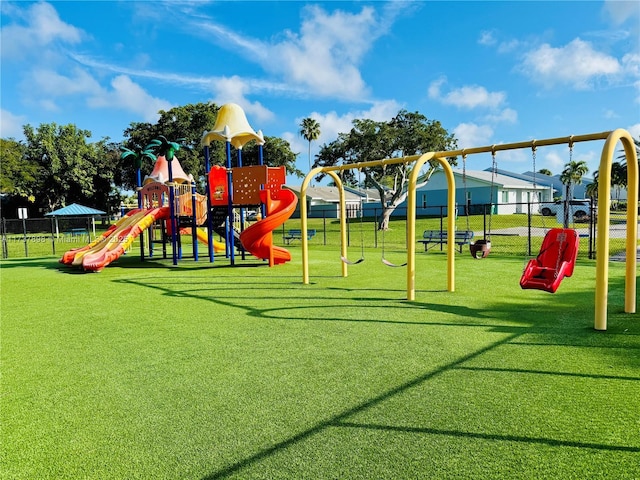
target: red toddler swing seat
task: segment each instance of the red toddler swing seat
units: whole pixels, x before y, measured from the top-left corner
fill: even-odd
[[[579,248],[579,237],[577,231],[572,229],[555,228],[548,231],[542,243],[540,252],[536,258],[529,261],[521,277],[520,283],[521,289],[536,289],[546,291],[550,293],[555,293],[564,277],[568,277],[572,275]]]

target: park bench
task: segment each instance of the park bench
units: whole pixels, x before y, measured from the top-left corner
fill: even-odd
[[[89,231],[85,228],[73,228],[64,233],[73,236],[84,236],[89,234]]]
[[[433,244],[434,245],[440,244],[442,249],[442,245],[448,242],[448,231],[432,230],[425,230],[423,234],[423,239],[417,241],[424,244],[425,251],[429,250],[429,245]],[[456,231],[454,241],[458,246],[461,254],[463,245],[471,243],[474,235],[472,231]]]
[[[301,240],[302,236],[302,233],[300,229],[290,229],[284,237],[284,241],[288,244],[293,240]],[[310,240],[316,233],[316,229],[307,229],[307,239]]]

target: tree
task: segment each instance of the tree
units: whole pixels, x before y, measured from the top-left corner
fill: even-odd
[[[594,174],[594,181],[586,186],[586,195],[590,198],[597,200],[598,196],[598,179],[597,170]]]
[[[272,167],[284,166],[286,170],[287,175],[294,175],[298,177],[304,177],[304,173],[296,167],[296,160],[297,154],[292,151],[289,142],[279,137],[272,137],[266,136],[263,148],[263,158],[265,165]],[[258,165],[258,147],[254,141],[247,143],[243,148],[243,165]]]
[[[339,133],[338,139],[321,147],[316,164],[322,166],[333,166],[420,154],[435,151],[444,151],[457,148],[457,140],[437,121],[429,120],[421,113],[402,110],[388,122],[380,122],[367,119],[356,119],[352,121],[353,127],[349,133]],[[412,168],[411,163],[400,163],[381,167],[368,167],[361,170],[365,178],[363,186],[376,188],[380,196],[382,212],[378,228],[385,231],[388,227],[389,218],[396,207],[406,199],[408,193],[406,188]],[[425,185],[439,166],[438,161],[429,161],[427,173],[422,176],[420,186]],[[343,172],[343,182],[352,184],[356,182],[356,176],[352,170]],[[456,165],[456,158],[448,158],[449,163]]]
[[[308,141],[308,152],[309,172],[311,169],[311,142],[317,140],[320,135],[320,124],[313,118],[308,117],[303,119],[301,123],[300,128],[299,134]]]
[[[539,170],[538,170],[537,174],[538,173],[543,175],[552,176],[552,172],[549,169],[543,168]]]
[[[26,139],[25,153],[23,158],[26,164],[38,165],[33,188],[34,203],[40,208],[50,211],[74,202],[90,204],[104,209],[109,206],[104,203],[112,194],[114,171],[117,166],[117,161],[112,163],[105,161],[117,152],[107,138],[97,143],[88,143],[87,139],[91,137],[91,131],[79,129],[73,124],[61,126],[50,124],[42,124],[36,129],[29,125],[23,126]]]
[[[107,138],[101,140],[92,144],[95,151],[95,162],[96,168],[93,182],[94,186],[94,192],[91,198],[86,200],[102,207],[108,214],[118,213],[123,197],[121,190],[116,183],[116,175],[120,168],[119,149],[119,145],[111,141]]]
[[[123,143],[123,147],[133,150],[140,145],[149,145],[153,139],[159,138],[162,134],[165,138],[184,138],[183,145],[189,149],[181,150],[180,162],[186,174],[192,174],[199,183],[198,190],[202,193],[205,189],[205,162],[203,150],[200,144],[203,133],[212,129],[215,124],[219,107],[214,104],[198,103],[173,108],[168,111],[160,111],[160,118],[156,124],[146,123],[133,123],[123,132],[126,139]],[[295,167],[295,154],[291,155],[290,147],[281,149],[283,140],[271,141],[269,137],[265,137],[265,160],[271,165],[271,155],[267,153],[267,149],[273,148],[278,154],[282,153],[279,159],[287,168],[288,173],[298,171]],[[121,167],[120,183],[124,188],[131,189],[135,188],[135,168],[131,162],[125,162]],[[211,165],[225,165],[226,159],[225,146],[223,142],[212,142],[209,148]],[[149,158],[144,158],[141,167],[143,173],[150,173],[153,167],[153,163]],[[253,151],[253,141],[243,147],[243,158],[247,158],[248,152]]]
[[[168,138],[183,138],[183,147],[190,147],[181,152],[180,163],[186,173],[191,174],[199,181],[199,190],[204,192],[204,154],[200,144],[203,133],[213,128],[219,108],[215,104],[197,103],[173,108],[167,111],[160,111],[160,117],[157,123],[133,122],[124,132],[125,141],[121,144],[125,148],[134,151],[141,146],[148,146],[153,140],[162,137]],[[135,165],[128,161],[121,164],[122,173],[120,179],[120,184],[127,189],[134,189],[136,185]],[[210,147],[210,159],[212,164],[224,165],[225,153],[224,145],[220,142],[213,142]],[[143,174],[152,172],[155,161],[145,155],[142,159],[141,169]]]
[[[33,188],[38,167],[35,162],[24,162],[25,145],[13,139],[0,139],[0,191],[4,194],[34,201]]]
[[[136,172],[136,186],[138,187],[142,186],[142,182],[141,169],[144,158],[154,161],[156,160],[156,156],[154,153],[152,148],[148,146],[144,148],[138,145],[135,145],[133,150],[123,146],[119,147],[122,152],[120,156],[120,160],[125,161],[128,159],[132,161],[133,166]],[[138,191],[138,205],[141,206],[141,199],[142,199],[140,191]]]
[[[584,161],[571,161],[564,165],[565,167],[560,176],[561,181],[567,188],[567,193],[566,197],[569,202],[572,197],[572,187],[577,184],[581,184],[582,178],[588,171],[588,164]]]
[[[611,185],[614,189],[615,195],[615,200],[614,204],[616,208],[619,206],[621,190],[627,186],[627,170],[626,165],[620,162],[616,161],[612,162],[611,169]]]
[[[582,178],[588,171],[588,167],[586,161],[573,161],[573,160],[564,165],[565,167],[560,176],[560,180],[566,187],[565,206],[564,211],[563,222],[564,228],[567,228],[569,222],[570,202],[573,197],[573,185],[582,183]]]

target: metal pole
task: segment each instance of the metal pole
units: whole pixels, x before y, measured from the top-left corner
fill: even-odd
[[[6,235],[6,220],[4,217],[2,220],[2,255],[3,259],[7,259],[8,257],[8,247]]]
[[[194,261],[198,262],[198,242],[197,233],[196,210],[196,186],[194,181],[191,185],[192,212],[192,247],[193,251]]]
[[[26,257],[28,257],[27,235],[26,228],[26,221],[23,217],[22,221],[23,225],[24,242],[25,256]]]
[[[208,248],[209,260],[212,264],[214,262],[213,231],[211,195],[212,195],[209,177],[210,169],[210,153],[209,146],[204,146],[205,168],[207,207],[207,221],[208,243]]]
[[[170,218],[172,248],[172,257],[173,265],[178,265],[178,254],[177,250],[178,246],[177,231],[177,224],[175,212],[175,188],[173,180],[172,163],[172,159],[167,159],[166,156],[164,160],[168,162],[169,188],[169,196]]]
[[[52,254],[54,255],[56,254],[55,243],[55,239],[54,228],[55,230],[54,220],[55,219],[51,218],[51,230],[52,250]]]
[[[227,253],[230,259],[231,266],[235,266],[235,259],[234,244],[235,240],[234,236],[233,219],[233,195],[232,186],[231,153],[231,145],[230,141],[226,141],[227,171],[227,188],[228,194],[227,217],[225,233],[226,233]]]

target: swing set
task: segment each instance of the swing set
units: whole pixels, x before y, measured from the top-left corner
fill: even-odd
[[[544,216],[542,216],[543,228],[546,232],[540,251],[536,258],[529,260],[523,272],[520,282],[521,289],[536,289],[546,291],[550,293],[555,293],[564,277],[570,277],[573,272],[579,249],[579,236],[576,230],[567,228],[567,218],[565,213],[565,228],[556,228],[546,231]],[[536,189],[536,146],[532,146],[533,178],[534,192]],[[573,155],[573,142],[569,140],[569,162]]]
[[[433,152],[399,158],[391,158],[345,165],[313,168],[306,176],[301,187],[300,196],[305,199],[311,181],[316,175],[327,174],[334,180],[340,194],[340,220],[341,256],[346,258],[347,238],[345,196],[339,172],[347,169],[374,167],[406,162],[414,163],[407,188],[407,239],[416,239],[417,182],[421,168],[429,161],[438,161],[442,167],[447,181],[447,228],[448,232],[447,255],[447,291],[455,292],[455,214],[455,181],[452,169],[447,161],[448,157],[563,144],[601,140],[605,140],[599,166],[597,244],[594,326],[595,330],[606,330],[607,319],[609,245],[609,236],[611,193],[611,170],[617,144],[621,141],[627,160],[628,205],[638,205],[638,161],[633,137],[624,128],[605,132],[540,140],[532,140],[514,143],[476,147],[461,150]],[[638,232],[638,209],[628,207],[626,216],[625,279],[624,312],[636,313],[637,260],[636,256]],[[300,202],[302,255],[302,283],[309,285],[309,263],[307,201]],[[406,297],[408,301],[415,301],[416,255],[415,241],[407,242]],[[341,261],[342,277],[348,277],[348,264]]]
[[[340,257],[342,262],[347,265],[357,265],[365,261],[364,244],[364,224],[363,219],[364,215],[362,201],[361,197],[357,214],[360,219],[359,225],[360,235],[360,257],[354,261],[349,260],[344,250]],[[391,267],[402,267],[407,265],[407,263],[399,264],[395,264],[385,258],[385,232],[383,229],[382,234],[382,249],[381,262],[385,265]],[[361,186],[361,169],[358,169],[358,185]]]

